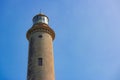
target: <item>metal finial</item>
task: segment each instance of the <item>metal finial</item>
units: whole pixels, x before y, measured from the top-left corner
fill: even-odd
[[[41,8],[40,10],[40,15],[41,13]]]

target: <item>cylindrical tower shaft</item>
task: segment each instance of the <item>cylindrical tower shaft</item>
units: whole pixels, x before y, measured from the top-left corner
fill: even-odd
[[[35,24],[34,24],[32,28],[28,30],[27,35],[27,37],[29,41],[29,54],[28,65],[28,69],[27,80],[54,80],[54,65],[53,50],[53,46],[52,42],[54,38],[55,34],[54,32],[47,24],[43,23],[37,23]]]

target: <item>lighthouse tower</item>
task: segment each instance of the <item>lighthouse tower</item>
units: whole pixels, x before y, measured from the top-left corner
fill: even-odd
[[[43,14],[39,14],[33,17],[33,26],[28,30],[27,34],[27,38],[29,42],[29,52],[28,63],[28,67],[27,80],[54,80],[54,65],[53,50],[53,41],[55,37],[55,35],[54,31],[50,28],[48,24],[49,20],[47,16]]]

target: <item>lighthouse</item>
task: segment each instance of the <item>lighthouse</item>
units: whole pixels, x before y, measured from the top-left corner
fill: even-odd
[[[53,46],[53,41],[55,37],[55,32],[50,27],[48,24],[49,22],[49,18],[45,15],[40,13],[40,14],[35,15],[33,18],[33,26],[28,30],[26,35],[29,42],[29,48],[28,65],[27,76],[27,80],[55,80],[54,71],[54,61]]]

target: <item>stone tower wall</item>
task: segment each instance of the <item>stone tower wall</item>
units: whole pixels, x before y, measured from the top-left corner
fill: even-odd
[[[27,80],[54,80],[54,66],[53,49],[52,40],[53,42],[51,35],[45,32],[43,32],[37,31],[39,32],[35,32],[30,35],[29,40],[29,53],[28,68],[28,73]]]

